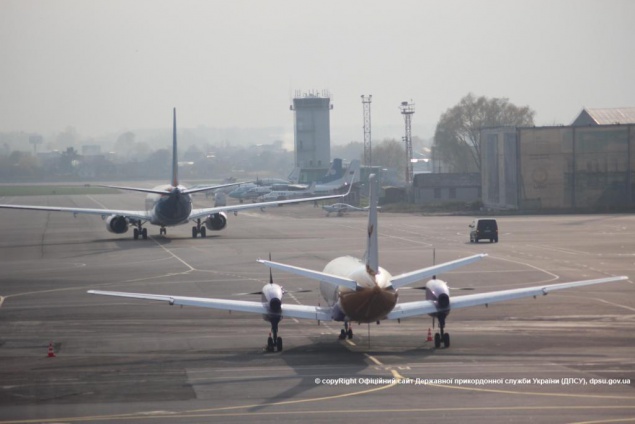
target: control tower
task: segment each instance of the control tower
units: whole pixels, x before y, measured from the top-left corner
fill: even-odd
[[[328,91],[324,90],[320,92],[313,91],[307,92],[296,91],[290,110],[295,111],[294,130],[295,160],[295,167],[300,169],[299,183],[309,183],[322,177],[329,168],[330,160],[330,111],[332,107],[330,100],[330,95]]]

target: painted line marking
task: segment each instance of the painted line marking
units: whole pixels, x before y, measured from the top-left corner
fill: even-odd
[[[364,355],[377,365],[381,366],[385,365],[382,363],[377,359],[373,356],[366,353]]]

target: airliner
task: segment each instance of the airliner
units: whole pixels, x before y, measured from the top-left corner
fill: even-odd
[[[332,193],[347,187],[352,184],[359,181],[360,169],[360,160],[352,160],[346,170],[341,169],[341,159],[335,159],[331,167],[322,181],[317,181],[309,186],[302,184],[297,184],[289,185],[289,189],[305,190],[315,195]]]
[[[340,217],[349,212],[368,212],[370,207],[363,207],[365,208],[357,207],[344,203],[336,203],[329,205],[323,205],[322,209],[327,212],[327,218],[332,213],[336,213],[336,216]]]
[[[145,210],[122,210],[20,205],[0,204],[0,208],[61,212],[69,212],[75,214],[86,214],[101,215],[106,221],[106,228],[110,233],[121,234],[126,233],[129,227],[133,227],[133,236],[135,240],[140,238],[147,239],[148,235],[147,229],[144,224],[149,223],[160,227],[159,235],[167,235],[167,227],[181,225],[190,222],[195,224],[192,228],[192,237],[206,237],[206,228],[212,231],[219,231],[225,228],[227,224],[227,212],[237,213],[242,210],[275,206],[286,204],[338,198],[345,197],[349,193],[317,197],[303,198],[281,201],[254,203],[247,205],[236,205],[194,209],[192,203],[191,194],[204,191],[237,185],[240,183],[234,183],[208,187],[187,188],[179,184],[178,175],[176,109],[173,109],[173,137],[172,178],[170,184],[158,186],[152,189],[133,187],[109,186],[101,186],[123,190],[147,193],[145,204]]]
[[[377,186],[375,175],[370,175],[370,204],[367,232],[367,249],[363,259],[346,256],[336,258],[329,262],[322,272],[266,260],[257,261],[271,268],[319,281],[321,294],[326,302],[326,306],[314,306],[283,303],[284,289],[271,279],[261,290],[261,302],[150,294],[89,290],[90,294],[142,299],[166,302],[170,305],[192,306],[260,314],[271,324],[271,330],[266,347],[267,351],[282,350],[282,340],[278,333],[279,322],[284,318],[294,318],[321,321],[338,321],[343,323],[339,339],[354,337],[350,322],[368,323],[407,318],[422,315],[429,315],[440,324],[434,340],[435,348],[450,346],[450,334],[445,331],[446,320],[451,310],[512,300],[528,297],[536,297],[569,288],[627,280],[626,276],[604,278],[482,293],[450,297],[448,284],[435,276],[442,273],[482,260],[487,254],[479,254],[393,276],[379,265],[377,206]],[[398,303],[398,289],[430,277],[425,287],[426,300]]]

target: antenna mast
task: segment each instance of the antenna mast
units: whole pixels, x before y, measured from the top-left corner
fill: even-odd
[[[372,166],[372,153],[371,130],[371,105],[372,95],[367,95],[369,96],[362,95],[364,125],[363,127],[364,131],[364,165],[368,166]]]
[[[415,111],[414,104],[411,99],[410,103],[403,101],[400,106],[401,113],[404,117],[405,123],[405,135],[402,140],[405,142],[406,158],[406,182],[409,186],[412,182],[413,178],[412,151],[411,119],[411,118]]]

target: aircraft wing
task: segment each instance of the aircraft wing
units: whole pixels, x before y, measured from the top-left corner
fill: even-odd
[[[512,300],[528,297],[535,297],[549,294],[551,292],[576,287],[628,280],[627,276],[620,276],[597,279],[572,282],[505,290],[492,292],[451,297],[449,310],[451,310]],[[434,302],[427,300],[399,304],[388,314],[387,319],[397,319],[439,312]]]
[[[146,220],[150,219],[149,214],[145,211],[119,210],[102,209],[80,208],[45,206],[15,205],[0,204],[0,208],[13,209],[34,210],[58,212],[67,212],[75,214],[85,214],[100,215],[103,217],[114,215],[120,215],[128,218],[140,220]]]
[[[260,314],[268,314],[270,313],[261,302],[208,298],[135,293],[94,290],[90,290],[86,293],[100,295],[166,302],[173,305],[200,307],[215,309]],[[325,321],[331,320],[331,314],[329,308],[300,305],[283,304],[281,315],[287,317]]]
[[[260,202],[248,204],[241,204],[208,208],[197,209],[193,209],[189,217],[190,220],[199,218],[221,212],[237,212],[243,210],[256,209],[268,207],[272,207],[282,205],[331,199],[342,198],[349,194],[351,186],[348,192],[344,194],[333,195],[312,197],[284,200],[265,202]]]
[[[479,254],[448,262],[441,264],[418,270],[392,277],[391,282],[392,286],[396,289],[403,286],[417,282],[434,275],[444,273],[475,262],[480,260],[487,256],[487,254]]]

